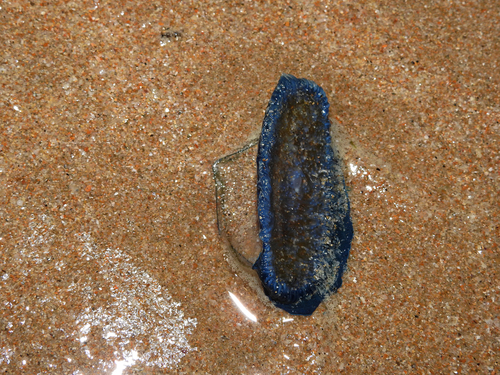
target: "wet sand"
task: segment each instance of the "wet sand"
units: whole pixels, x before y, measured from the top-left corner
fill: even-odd
[[[0,373],[117,374],[178,374],[451,373],[497,373],[499,366],[499,216],[500,68],[500,6],[494,2],[243,2],[237,3],[199,2],[38,2],[19,1],[0,4],[0,220]],[[282,72],[313,80],[325,90],[330,102],[330,117],[340,128],[338,140],[343,150],[355,236],[342,288],[322,304],[311,317],[292,316],[271,306],[248,271],[238,267],[218,234],[212,162],[241,148],[259,133],[267,103]],[[233,293],[258,321],[247,319],[228,294]]]

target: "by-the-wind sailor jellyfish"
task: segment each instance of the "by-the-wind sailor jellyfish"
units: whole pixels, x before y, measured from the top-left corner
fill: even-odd
[[[327,295],[335,292],[342,285],[342,277],[349,254],[353,233],[349,202],[344,182],[342,162],[337,151],[332,148],[328,115],[329,105],[324,90],[313,82],[305,79],[298,79],[290,75],[282,75],[267,107],[260,137],[257,160],[257,178],[258,212],[260,228],[259,234],[263,248],[253,267],[258,273],[266,294],[276,306],[292,314],[311,315]]]

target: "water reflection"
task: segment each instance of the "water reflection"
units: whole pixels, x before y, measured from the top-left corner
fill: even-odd
[[[124,360],[119,361],[115,361],[116,367],[114,371],[113,370],[112,375],[122,375],[124,370],[128,367],[129,367],[135,364],[135,363],[139,358],[138,354],[136,351],[132,351],[126,355],[123,356]]]
[[[134,259],[121,249],[98,247],[89,233],[83,233],[76,236],[61,236],[64,225],[58,217],[50,215],[32,215],[22,238],[13,250],[9,272],[0,273],[0,295],[4,301],[0,306],[0,311],[5,318],[4,333],[0,342],[0,367],[7,368],[9,373],[16,373],[21,370],[36,374],[35,367],[44,368],[51,373],[86,373],[85,368],[91,368],[93,373],[122,373],[126,367],[141,365],[167,369],[177,366],[183,357],[197,349],[189,344],[188,337],[197,325],[197,320],[185,316],[180,303],[175,302],[164,287],[144,270],[136,266]],[[24,355],[33,350],[43,353],[52,350],[55,341],[58,345],[58,358],[49,356],[43,361]],[[21,347],[15,339],[20,337],[25,341]]]
[[[228,292],[230,297],[242,313],[250,320],[254,322],[257,322],[257,320],[256,316],[249,311],[244,305],[233,293],[229,292]]]
[[[125,368],[132,365],[137,361],[149,366],[171,367],[179,362],[187,353],[197,349],[190,346],[186,337],[196,325],[196,319],[185,318],[179,303],[174,302],[158,282],[146,272],[134,266],[131,257],[119,250],[110,248],[103,250],[95,246],[89,234],[79,235],[84,244],[82,256],[90,261],[96,261],[100,268],[98,272],[106,282],[99,289],[99,294],[106,295],[106,303],[101,305],[98,297],[94,297],[95,293],[89,293],[87,305],[77,318],[77,324],[81,326],[77,339],[88,356],[92,355],[88,350],[89,342],[86,337],[101,337],[107,346],[118,349],[114,351],[116,368],[112,374],[119,373]],[[90,281],[84,289],[96,287]]]

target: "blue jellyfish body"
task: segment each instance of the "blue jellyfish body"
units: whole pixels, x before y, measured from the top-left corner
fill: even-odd
[[[328,114],[329,106],[325,91],[314,82],[304,79],[298,79],[290,75],[282,75],[267,107],[261,134],[257,159],[258,179],[257,185],[260,232],[263,248],[253,267],[260,277],[265,293],[276,306],[292,314],[311,315],[327,295],[336,291],[341,285],[350,249],[353,233],[348,196],[345,187],[342,164],[339,154],[332,149]]]

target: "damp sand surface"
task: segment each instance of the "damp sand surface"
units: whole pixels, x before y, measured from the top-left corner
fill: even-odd
[[[385,373],[490,373],[498,369],[499,333],[499,180],[500,108],[498,89],[500,84],[499,7],[495,2],[371,2],[207,3],[147,2],[20,2],[2,3],[0,10],[0,220],[0,371],[8,373],[103,374],[119,373],[244,374]],[[330,119],[338,124],[355,235],[342,288],[308,317],[291,316],[268,303],[245,267],[238,267],[218,234],[212,163],[258,137],[267,104],[282,72],[313,80],[325,90],[330,103]],[[252,315],[245,315],[228,293],[232,293]]]

